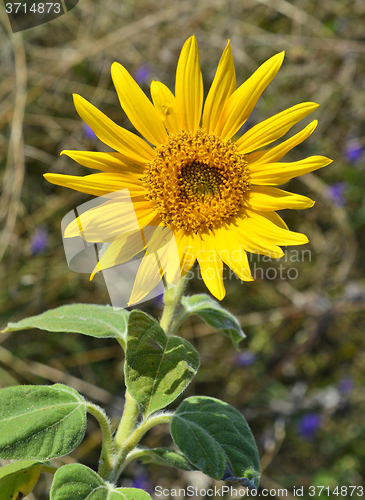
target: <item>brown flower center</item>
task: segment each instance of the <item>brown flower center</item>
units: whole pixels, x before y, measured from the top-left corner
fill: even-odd
[[[201,128],[195,133],[183,132],[169,136],[168,143],[157,148],[155,158],[146,168],[143,181],[148,190],[147,199],[155,203],[156,210],[167,227],[172,226],[194,232],[203,231],[215,228],[228,219],[236,215],[243,204],[244,194],[250,187],[247,163],[243,155],[237,154],[235,145],[230,141],[224,142],[212,134],[207,134]]]

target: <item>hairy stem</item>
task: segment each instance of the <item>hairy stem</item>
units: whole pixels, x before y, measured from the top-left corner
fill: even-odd
[[[148,453],[149,449],[135,447],[131,452],[129,452],[124,461],[123,468],[124,468],[132,461],[139,458],[147,455],[148,457]]]
[[[125,398],[125,404],[122,418],[119,424],[117,432],[114,439],[115,444],[117,448],[122,447],[124,443],[132,433],[134,430],[138,419],[139,411],[136,401],[134,399],[126,389]]]
[[[189,315],[192,315],[184,308],[182,308],[175,316],[175,317],[171,326],[172,331],[176,332],[185,321]]]
[[[91,403],[87,403],[87,411],[94,416],[97,420],[100,426],[102,434],[102,447],[99,462],[99,467],[98,472],[101,477],[105,479],[108,477],[113,470],[115,465],[114,460],[114,445],[113,443],[111,426],[105,413],[100,407]]]
[[[147,431],[156,425],[164,423],[170,423],[172,417],[171,413],[163,413],[150,418],[139,425],[119,449],[117,449],[116,462],[114,469],[109,479],[112,482],[116,482],[118,479],[121,473],[130,460],[127,460],[127,456],[135,449],[139,442]]]
[[[180,280],[176,286],[165,291],[164,296],[164,302],[165,306],[160,322],[161,327],[162,327],[167,335],[171,334],[171,328],[175,317],[178,311],[181,301],[184,292],[186,287],[188,278],[188,273],[182,278]]]

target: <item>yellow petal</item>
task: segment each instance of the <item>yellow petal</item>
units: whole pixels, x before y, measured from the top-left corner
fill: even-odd
[[[151,238],[147,233],[147,230],[152,228],[145,228],[144,230],[147,248],[147,254],[155,253],[157,259],[159,263],[159,266],[165,276],[167,283],[176,285],[182,276],[180,264],[179,251],[177,247],[177,243],[172,230],[169,228],[160,226],[162,227],[153,228],[153,233]]]
[[[245,82],[231,95],[223,109],[220,119],[215,130],[215,134],[220,136],[223,141],[230,139],[237,132],[247,119],[251,113],[257,101],[262,93],[278,72],[283,61],[284,55],[284,51],[271,58],[261,65],[249,79]]]
[[[280,258],[285,254],[280,247],[267,239],[264,234],[256,225],[255,221],[249,218],[246,213],[243,213],[241,218],[236,218],[234,225],[230,225],[229,228],[235,227],[235,234],[238,244],[237,249],[242,252],[245,251],[256,254],[268,255],[272,258]]]
[[[91,242],[110,242],[117,237],[127,233],[139,231],[138,221],[134,211],[133,204],[128,202],[127,196],[124,204],[118,203],[113,200],[104,203],[96,207],[90,209],[86,211],[73,220],[66,228],[64,234],[64,238],[80,237],[86,241]],[[119,212],[122,212],[123,218],[119,216]]]
[[[278,226],[270,220],[267,213],[261,212],[262,213],[247,210],[249,217],[255,224],[257,232],[260,232],[264,238],[273,243],[277,245],[299,245],[307,243],[309,241],[306,235],[288,230]]]
[[[66,238],[74,237],[78,236],[89,242],[109,242],[122,235],[136,232],[142,227],[152,222],[157,217],[152,205],[147,202],[142,202],[136,203],[132,201],[127,191],[123,195],[118,192],[119,196],[100,205],[85,211],[67,226],[64,236]]]
[[[153,105],[139,86],[124,67],[118,63],[114,62],[111,69],[112,78],[117,91],[120,103],[130,121],[139,132],[143,136],[151,143],[157,146],[166,142],[167,138],[167,134],[159,114]]]
[[[270,149],[263,151],[257,151],[246,156],[246,160],[248,161],[249,165],[256,163],[264,164],[267,163],[274,163],[279,161],[292,149],[296,146],[304,141],[315,129],[319,121],[314,120],[301,131],[292,137],[288,139],[282,143]]]
[[[190,270],[194,263],[196,259],[196,254],[199,249],[198,238],[194,233],[188,233],[183,228],[174,232],[174,235],[179,254],[181,274],[183,276]]]
[[[201,275],[205,284],[209,290],[218,300],[222,300],[225,295],[225,289],[223,283],[223,263],[217,252],[216,247],[215,234],[211,234],[198,237],[199,250],[197,252],[197,257],[201,271]]]
[[[154,158],[155,154],[153,150],[144,140],[116,124],[94,106],[77,94],[74,94],[74,101],[75,107],[79,115],[82,119],[94,132],[100,140],[113,149],[123,154],[125,158],[129,161],[143,164],[150,161]]]
[[[180,132],[181,128],[179,125],[176,99],[172,92],[169,89],[169,88],[162,83],[157,81],[152,81],[150,90],[152,99],[155,107],[158,111],[163,122],[169,134],[176,134]]]
[[[233,58],[231,48],[229,40],[219,62],[218,68],[204,105],[202,124],[207,133],[214,132],[223,109],[228,99],[236,89],[236,78]]]
[[[301,103],[281,112],[251,128],[236,142],[237,150],[240,154],[244,154],[252,152],[273,142],[281,137],[294,125],[303,118],[316,109],[319,105],[315,103],[308,102],[306,103]]]
[[[264,216],[276,225],[284,229],[289,230],[289,228],[283,219],[275,212],[266,212]]]
[[[138,174],[143,172],[143,164],[139,166],[134,161],[134,166],[132,163],[124,161],[124,157],[122,154],[113,152],[96,152],[63,150],[60,155],[65,154],[80,164],[89,168],[99,170],[106,172],[110,172],[125,173],[129,172]]]
[[[163,272],[159,265],[158,261],[155,254],[151,254],[145,256],[142,260],[137,272],[129,301],[128,306],[135,304],[143,300],[159,283],[162,279]]]
[[[127,262],[144,249],[143,233],[141,229],[134,232],[124,233],[115,238],[114,240],[103,254],[98,263],[95,267],[89,279],[92,280],[96,273],[106,269],[108,269]]]
[[[268,186],[251,186],[250,190],[245,195],[245,205],[252,210],[265,211],[273,211],[285,209],[296,209],[300,210],[312,207],[315,202],[309,198],[298,194],[292,193]]]
[[[177,67],[175,89],[177,108],[180,121],[179,126],[184,130],[194,132],[199,126],[201,116],[203,101],[203,83],[199,59],[198,44],[194,35],[185,42],[180,55]]]
[[[140,227],[142,228],[145,226],[150,225],[157,226],[162,224],[160,217],[155,210],[155,205],[151,202],[144,199],[144,196],[141,200],[136,198],[132,199],[133,205]]]
[[[253,279],[251,273],[246,251],[240,246],[239,241],[234,230],[228,226],[224,226],[215,232],[218,242],[217,240],[216,247],[217,245],[219,255],[223,262],[227,264],[234,273],[243,281],[252,281]]]
[[[174,234],[172,230],[163,225],[154,227],[150,225],[144,229],[144,236],[146,247],[147,253],[157,253],[160,249],[168,244],[173,238]]]
[[[279,185],[287,182],[294,177],[316,170],[329,164],[333,161],[323,156],[313,156],[296,162],[286,163],[269,163],[264,165],[258,164],[250,165],[250,179],[253,185]]]
[[[128,189],[131,196],[143,196],[146,192],[146,188],[144,187],[139,179],[140,174],[132,174],[130,173],[126,175],[108,172],[104,173],[104,172],[81,177],[68,175],[47,173],[43,175],[47,181],[56,185],[67,187],[75,190],[81,192],[97,196],[103,196],[110,197],[109,194],[123,189]]]
[[[144,232],[147,244],[147,253],[157,253],[161,268],[169,284],[177,284],[181,277],[185,275],[192,267],[196,259],[196,255],[199,248],[197,245],[197,239],[196,235],[187,233],[184,229],[177,230],[172,234],[170,228],[162,227],[160,235],[156,230],[156,237],[149,237],[148,228],[144,228]],[[167,230],[167,236],[163,235]]]

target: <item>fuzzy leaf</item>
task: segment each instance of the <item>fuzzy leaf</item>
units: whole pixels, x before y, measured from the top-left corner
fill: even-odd
[[[196,314],[206,323],[210,326],[219,330],[229,337],[237,349],[240,342],[246,337],[237,319],[229,312],[221,307],[219,303],[207,295],[203,294],[199,294],[188,297],[182,297],[182,304],[184,308],[183,312],[178,315],[181,317],[180,325],[189,316]]]
[[[0,468],[0,484],[1,498],[9,500],[20,500],[30,493],[32,491],[38,480],[42,464],[37,461],[31,460],[23,460],[4,466]]]
[[[0,391],[0,457],[6,459],[30,459],[45,460],[66,455],[76,448],[83,438],[86,428],[86,401],[73,389],[60,383],[52,386],[18,386],[5,388]]]
[[[151,500],[150,495],[143,490],[135,488],[114,488],[111,484],[106,482],[95,472],[89,468],[81,464],[69,464],[58,469],[54,477],[50,493],[50,500],[130,500]]]
[[[157,321],[153,318],[139,310],[132,310],[129,319],[125,371],[126,386],[131,395],[137,402],[141,412],[146,418],[157,410],[164,408],[178,397],[188,385],[198,369],[200,361],[198,353],[190,343],[179,337],[171,336],[167,337]]]
[[[114,311],[112,307],[89,304],[74,304],[62,306],[52,310],[47,311],[39,315],[24,319],[16,323],[9,323],[6,329],[2,333],[27,329],[36,328],[52,332],[73,332],[99,338],[107,338],[111,337],[120,340],[125,344],[127,332],[127,327],[129,311],[123,310]]]
[[[246,485],[253,479],[255,484],[258,488],[260,473],[260,463],[257,448],[251,431],[244,417],[234,408],[218,399],[200,396],[187,398],[180,406],[173,416],[171,424],[171,434],[175,443],[191,463],[207,475],[217,480],[238,480]]]

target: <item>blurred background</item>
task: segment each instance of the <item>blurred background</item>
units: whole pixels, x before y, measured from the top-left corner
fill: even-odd
[[[123,127],[133,130],[120,107],[109,73],[112,61],[123,63],[147,93],[152,79],[161,80],[173,90],[178,55],[185,40],[194,33],[198,40],[206,93],[226,43],[230,38],[239,85],[265,60],[281,50],[287,51],[282,69],[264,93],[249,120],[248,127],[302,101],[316,101],[321,107],[289,132],[288,137],[316,118],[320,123],[312,136],[288,155],[285,161],[294,161],[312,154],[327,155],[335,161],[328,167],[290,182],[285,188],[309,196],[317,201],[312,210],[281,213],[292,230],[307,233],[311,243],[305,247],[288,248],[281,262],[264,262],[262,258],[251,257],[257,281],[245,284],[226,273],[227,296],[221,304],[237,315],[247,336],[237,354],[227,338],[194,318],[181,329],[181,335],[193,343],[201,355],[202,367],[184,396],[196,394],[218,397],[239,409],[248,420],[257,441],[262,461],[262,488],[288,488],[288,499],[294,487],[364,485],[365,473],[365,282],[364,278],[365,168],[365,0],[247,0],[243,1],[205,0],[81,0],[72,11],[48,23],[13,35],[4,8],[0,3],[0,165],[1,187],[0,295],[1,325],[65,304],[77,302],[105,304],[111,303],[102,275],[89,282],[89,276],[69,271],[62,246],[60,223],[68,211],[88,200],[88,196],[48,184],[41,175],[46,172],[87,175],[87,169],[58,154],[64,149],[106,151],[73,108],[72,93],[81,94]],[[123,403],[123,355],[112,340],[99,340],[71,334],[49,334],[36,330],[0,336],[0,385],[68,383],[106,409],[111,417],[119,418]],[[152,493],[156,484],[170,488],[211,483],[199,473],[188,473],[134,463],[127,468],[121,484],[143,487]],[[95,421],[90,418],[87,438],[69,457],[55,461],[56,466],[77,460],[96,468],[101,437]],[[144,444],[155,446],[171,444],[164,428],[156,428],[146,437]],[[46,499],[51,478],[45,476],[28,499]],[[161,315],[162,301],[156,299],[141,306],[152,315]],[[198,276],[189,285],[189,293],[206,292]]]

